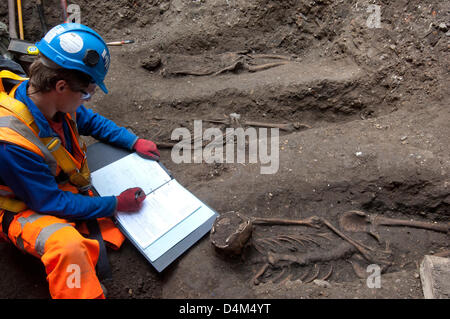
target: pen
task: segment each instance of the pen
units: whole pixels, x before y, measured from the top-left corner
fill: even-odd
[[[125,40],[121,41],[118,41],[105,43],[109,46],[120,46],[124,44],[129,44],[134,43],[134,40]]]

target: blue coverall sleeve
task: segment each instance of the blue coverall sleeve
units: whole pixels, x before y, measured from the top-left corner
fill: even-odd
[[[131,150],[138,137],[127,130],[126,128],[120,127],[110,120],[81,105],[77,110],[77,124],[80,135],[91,136],[101,141],[109,143],[116,146]]]
[[[0,157],[2,160],[0,167],[0,177],[6,185],[12,189],[17,198],[25,202],[30,209],[39,213],[52,215],[67,219],[87,219],[111,216],[115,211],[117,200],[114,196],[100,197],[91,197],[60,190],[56,182],[47,165],[40,156],[22,148],[17,146],[0,142]]]

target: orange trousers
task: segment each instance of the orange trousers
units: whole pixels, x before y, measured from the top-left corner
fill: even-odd
[[[85,299],[104,298],[104,294],[96,274],[95,267],[99,254],[99,241],[87,238],[82,235],[87,233],[87,227],[76,227],[75,223],[54,216],[38,214],[30,210],[26,210],[15,215],[9,227],[7,238],[19,249],[40,259],[45,267],[51,297],[57,299]],[[102,218],[99,223],[103,238],[111,244],[113,248],[119,248],[125,238],[115,226],[110,219]],[[0,211],[0,228],[3,217],[3,211]]]

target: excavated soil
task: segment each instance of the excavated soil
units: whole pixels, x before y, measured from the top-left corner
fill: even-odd
[[[278,171],[274,174],[261,174],[262,163],[174,163],[170,149],[161,148],[162,161],[180,183],[218,212],[238,211],[248,216],[296,219],[319,216],[339,228],[338,215],[349,210],[358,210],[386,217],[444,223],[450,222],[449,160],[450,128],[449,96],[450,4],[444,1],[394,0],[348,0],[248,1],[240,0],[154,1],[128,0],[94,2],[77,0],[81,10],[81,22],[95,29],[108,41],[134,39],[134,44],[111,48],[112,62],[106,82],[110,94],[98,93],[87,106],[144,137],[159,142],[169,142],[174,128],[187,127],[192,133],[195,120],[220,119],[237,112],[245,122],[300,123],[291,131],[280,131]],[[315,229],[303,226],[259,226],[254,226],[252,238],[241,257],[226,257],[216,253],[207,235],[159,275],[127,240],[121,249],[110,253],[114,279],[105,283],[108,298],[423,298],[418,266],[424,255],[439,253],[449,249],[449,234],[414,228],[378,226],[379,242],[366,233],[345,233],[389,258],[390,266],[380,264],[382,272],[380,288],[369,288],[367,266],[372,263],[346,247],[342,238],[325,226]],[[1,298],[49,298],[44,270],[39,261],[4,243],[0,243]],[[41,36],[38,17],[31,3],[24,2],[25,37],[33,42]],[[265,256],[267,252],[299,257],[314,254],[315,262],[305,265],[283,261],[271,265]],[[53,26],[60,22],[59,1],[45,1],[47,21]],[[380,7],[380,25],[371,24],[372,4]],[[281,236],[305,236],[310,239],[302,242],[276,241]],[[0,3],[0,21],[7,22],[7,5]],[[203,122],[203,129],[210,127],[225,129],[223,124]],[[351,253],[332,255],[344,247]]]

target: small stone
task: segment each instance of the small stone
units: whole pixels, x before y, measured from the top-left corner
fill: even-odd
[[[444,23],[440,23],[438,27],[439,27],[440,30],[445,32],[448,31],[448,28],[446,24]]]
[[[150,71],[152,71],[159,67],[161,64],[161,58],[159,54],[154,54],[147,57],[141,61],[141,66],[146,69]]]
[[[162,3],[159,7],[160,13],[164,13],[166,11],[170,8],[170,2],[166,2]]]
[[[315,284],[320,287],[326,288],[330,288],[331,286],[332,285],[328,282],[324,280],[316,279],[312,282]]]

